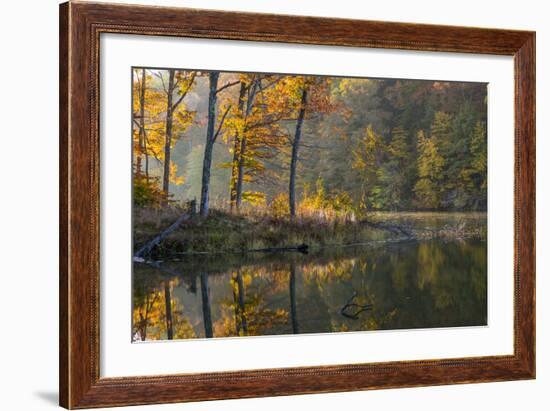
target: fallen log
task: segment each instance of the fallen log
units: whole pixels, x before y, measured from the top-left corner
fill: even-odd
[[[181,223],[191,218],[191,213],[184,213],[171,225],[150,241],[141,247],[134,255],[134,260],[138,260],[146,256],[151,252],[153,248],[159,244],[170,234],[178,228]]]
[[[309,250],[309,246],[306,244],[303,244],[295,246],[277,247],[264,248],[256,249],[250,249],[245,251],[250,252],[277,252],[284,251],[282,252],[291,251],[296,251],[305,254],[307,254]]]

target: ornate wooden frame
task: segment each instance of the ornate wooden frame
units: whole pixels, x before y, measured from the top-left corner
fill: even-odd
[[[535,378],[535,32],[274,15],[211,11],[191,9],[70,2],[60,5],[60,405],[69,408],[82,408],[328,392],[527,379]],[[99,119],[98,94],[100,33],[113,33],[284,42],[310,44],[493,54],[514,56],[515,65],[515,245],[514,355],[502,356],[313,367],[170,375],[149,377],[99,378]]]

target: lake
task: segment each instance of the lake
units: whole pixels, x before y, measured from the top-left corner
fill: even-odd
[[[430,239],[374,243],[366,245],[333,247],[311,250],[306,254],[294,252],[195,255],[160,264],[157,268],[147,264],[134,263],[132,341],[199,338],[340,332],[472,326],[487,325],[487,242],[479,239],[452,240]]]

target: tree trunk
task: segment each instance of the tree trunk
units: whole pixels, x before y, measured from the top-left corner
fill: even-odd
[[[139,138],[139,153],[137,157],[137,173],[141,176],[142,170],[142,156],[146,156],[145,143],[145,120],[144,116],[145,110],[145,101],[146,79],[146,74],[145,69],[142,69],[142,75],[140,93],[140,98],[139,96],[140,104],[140,118],[139,125],[140,123]]]
[[[291,316],[292,332],[297,335],[299,332],[297,316],[296,301],[296,272],[295,265],[294,261],[291,261],[290,266],[289,289],[291,311],[290,309]]]
[[[167,338],[170,340],[174,339],[173,338],[173,329],[172,316],[171,299],[170,286],[169,282],[165,282],[165,310],[166,318]]]
[[[234,138],[233,156],[232,167],[232,171],[230,183],[230,206],[232,212],[236,208],[237,195],[237,184],[239,173],[240,156],[241,148],[241,137],[238,132],[236,132]],[[245,83],[241,81],[240,88],[238,106],[238,114],[242,119],[243,115],[244,105],[246,90],[247,88]]]
[[[145,133],[144,135],[144,143],[145,161],[145,175],[148,182],[149,180],[149,160],[147,144],[147,137]]]
[[[289,191],[289,208],[291,217],[295,217],[296,213],[295,186],[297,162],[298,160],[298,154],[300,143],[302,129],[307,103],[307,90],[305,87],[302,92],[301,105],[297,121],[295,135],[292,147],[292,152],[290,168]]]
[[[209,297],[208,273],[201,273],[201,286],[202,306],[205,335],[206,338],[213,338],[212,324],[211,311]]]
[[[242,202],[242,193],[244,173],[244,158],[246,151],[246,146],[247,142],[246,140],[246,136],[242,136],[241,139],[240,155],[238,165],[237,185],[236,190],[236,209],[239,210]]]
[[[168,199],[169,191],[170,167],[171,146],[172,134],[173,112],[173,98],[174,84],[175,70],[169,70],[169,77],[167,95],[167,110],[166,114],[165,137],[164,157],[163,190],[166,201]]]
[[[236,192],[236,207],[238,211],[242,202],[243,185],[244,177],[244,163],[246,154],[247,142],[246,135],[241,136],[241,143],[239,156],[238,171],[237,183]],[[259,83],[259,79],[255,79],[253,83],[247,101],[247,106],[245,116],[245,131],[246,129],[246,121],[252,109],[257,91]]]
[[[214,130],[216,119],[217,86],[219,76],[219,72],[211,72],[209,75],[210,89],[209,93],[208,114],[208,120],[205,145],[201,191],[200,214],[203,218],[208,215],[209,205],[209,193],[210,175],[212,158],[214,141]]]
[[[143,108],[142,117],[143,142],[143,151],[145,159],[145,174],[147,182],[149,181],[149,159],[147,143],[147,135],[145,129],[145,119],[144,115],[146,82],[146,72],[144,68],[142,72],[143,82],[143,103],[141,107]]]

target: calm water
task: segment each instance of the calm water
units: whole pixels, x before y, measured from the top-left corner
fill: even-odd
[[[487,325],[487,275],[486,242],[477,240],[443,242],[439,239],[319,250],[304,254],[292,252],[267,254],[257,253],[242,255],[224,254],[166,263],[159,268],[134,263],[133,325],[132,336],[133,341],[169,339],[355,331]]]

